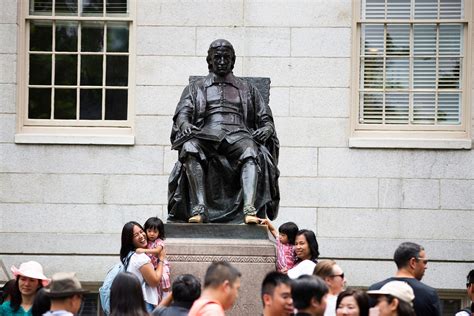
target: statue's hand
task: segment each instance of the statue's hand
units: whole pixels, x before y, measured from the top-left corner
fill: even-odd
[[[254,139],[258,141],[259,142],[263,143],[272,135],[273,131],[273,129],[272,128],[268,126],[264,126],[254,131],[252,135]]]
[[[190,123],[183,123],[181,126],[181,132],[186,136],[190,135],[191,134],[193,130],[201,130],[198,127]]]

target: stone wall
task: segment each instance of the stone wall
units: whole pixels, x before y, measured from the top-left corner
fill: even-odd
[[[17,4],[15,0],[2,0],[0,5],[0,68],[0,255],[7,267],[34,258],[44,264],[47,275],[60,270],[77,271],[80,279],[90,283],[100,282],[109,266],[117,260],[122,225],[131,219],[142,222],[154,214],[166,219],[167,180],[177,155],[170,150],[169,139],[172,113],[189,75],[201,75],[207,72],[205,57],[209,43],[216,38],[226,38],[232,42],[238,55],[234,71],[238,76],[264,76],[272,79],[270,102],[281,144],[280,164],[281,210],[276,225],[292,219],[301,227],[316,230],[322,257],[335,258],[345,271],[350,285],[365,286],[394,273],[396,267],[391,260],[395,248],[402,241],[411,240],[425,245],[430,262],[424,281],[440,289],[462,289],[465,275],[474,263],[473,215],[474,199],[474,150],[424,150],[348,149],[350,101],[352,0],[313,0],[263,1],[251,0],[207,1],[137,0],[136,40],[135,146],[35,145],[18,145],[14,143],[16,112],[16,80]],[[0,281],[6,277],[0,272]]]

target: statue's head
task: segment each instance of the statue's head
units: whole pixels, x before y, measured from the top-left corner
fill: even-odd
[[[210,44],[208,51],[207,61],[209,70],[210,71],[220,76],[224,76],[231,72],[234,66],[236,57],[234,49],[231,43],[224,39],[217,39]]]

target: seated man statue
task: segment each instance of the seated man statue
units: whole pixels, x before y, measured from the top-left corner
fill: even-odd
[[[192,81],[184,90],[175,112],[171,137],[172,148],[179,151],[179,159],[170,175],[169,186],[168,222],[186,221],[191,223],[222,222],[257,224],[260,218],[268,217],[273,220],[278,212],[279,197],[277,160],[279,147],[271,111],[255,86],[246,80],[235,77],[232,72],[236,57],[233,46],[227,40],[219,39],[212,42],[209,48],[207,59],[209,74],[205,77]]]

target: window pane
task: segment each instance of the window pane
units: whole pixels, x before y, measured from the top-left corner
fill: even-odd
[[[457,55],[457,56],[461,55],[462,49],[462,26],[458,24],[452,25],[440,25],[439,36],[439,54],[442,55]]]
[[[363,88],[368,89],[383,89],[383,58],[362,58],[361,65],[361,74],[362,78],[361,82],[363,82]]]
[[[364,10],[363,8],[363,15],[362,13],[363,18],[368,19],[384,19],[385,17],[385,1],[381,0],[365,0],[365,5],[362,7],[366,9]]]
[[[80,94],[80,120],[100,120],[102,117],[102,89],[81,89]]]
[[[56,55],[55,62],[55,84],[60,85],[77,85],[77,55]]]
[[[461,71],[460,67],[460,58],[439,58],[439,76],[438,89],[460,89],[460,75]]]
[[[111,86],[128,86],[128,56],[110,56],[110,55],[106,57],[107,61],[106,72],[106,85]]]
[[[127,120],[127,106],[128,90],[118,90],[106,89],[105,108],[105,120]]]
[[[104,0],[85,0],[87,1],[82,1],[82,15],[87,16],[102,16],[103,14],[103,4]]]
[[[386,89],[407,89],[409,86],[409,62],[408,58],[387,58],[386,63]]]
[[[34,85],[50,85],[51,81],[52,67],[51,68],[52,60],[52,56],[48,54],[30,54],[29,80],[29,84]]]
[[[52,51],[52,21],[30,21],[30,50],[33,51],[48,51],[48,52]]]
[[[402,24],[398,25],[387,25],[386,45],[387,55],[408,55],[409,53],[410,30],[408,24]]]
[[[55,0],[55,14],[58,15],[77,15],[77,0]]]
[[[409,19],[410,17],[411,1],[409,0],[387,0],[387,18],[390,19]]]
[[[127,0],[106,0],[106,10],[107,14],[122,14],[127,13]]]
[[[386,103],[385,110],[385,124],[407,124],[409,116],[409,97],[407,93],[387,93],[385,97],[386,98],[385,103]]]
[[[438,14],[438,0],[415,0],[415,19],[436,19]]]
[[[417,25],[414,25],[414,55],[427,55],[434,56],[436,53],[436,25],[432,24],[421,24]]]
[[[369,55],[379,55],[384,53],[384,24],[376,24],[372,25],[362,25],[362,41],[361,46],[362,50],[362,54]]]
[[[381,124],[383,121],[383,93],[361,93],[361,97],[360,103],[362,107],[361,111],[362,117],[359,119],[360,123],[371,124]]]
[[[89,56],[81,55],[81,76],[80,85],[102,85],[102,80],[103,56]]]
[[[129,46],[129,27],[128,23],[108,23],[107,28],[107,52],[128,52]]]
[[[436,101],[434,93],[415,93],[413,97],[413,124],[434,124],[436,115]]]
[[[459,19],[464,17],[462,16],[464,16],[462,12],[463,6],[463,1],[461,0],[440,0],[440,18],[443,19]]]
[[[52,0],[30,0],[30,14],[35,15],[49,15],[49,17],[52,13]]]
[[[104,24],[100,22],[83,22],[82,24],[81,47],[81,51],[86,52],[102,52],[104,47]]]
[[[414,79],[413,77],[414,84],[414,88],[435,89],[436,87],[436,60],[433,58],[414,58]]]
[[[75,52],[77,51],[78,31],[78,26],[77,22],[57,22],[56,27],[56,44],[55,51],[64,51]]]
[[[438,124],[460,124],[461,95],[458,93],[438,93]]]
[[[51,89],[47,89],[29,88],[28,114],[28,118],[33,119],[50,119],[51,115]]]
[[[54,118],[56,119],[76,119],[76,89],[55,89],[55,95]]]

